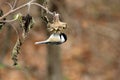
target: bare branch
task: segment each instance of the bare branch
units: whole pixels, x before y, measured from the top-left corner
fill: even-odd
[[[24,4],[20,6],[12,10],[11,10],[5,14],[1,17],[0,16],[0,20],[9,15],[12,13],[13,13],[18,10],[28,5],[26,4]]]
[[[53,12],[49,11],[48,8],[45,7],[40,4],[34,2],[34,3],[32,2],[36,0],[32,0],[30,1],[29,2],[22,5],[14,9],[13,9],[6,13],[1,17],[0,16],[0,20],[1,20],[12,13],[13,13],[18,10],[24,7],[28,6],[32,4],[40,7],[45,10],[45,11],[51,15],[54,15]],[[16,0],[16,2],[17,2],[17,1]],[[16,4],[16,3],[15,2],[15,4]],[[12,6],[11,5],[11,7],[12,7]]]

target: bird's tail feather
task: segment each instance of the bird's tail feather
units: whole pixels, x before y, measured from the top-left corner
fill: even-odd
[[[47,42],[45,41],[41,41],[39,42],[35,42],[35,45],[42,44],[47,44]]]

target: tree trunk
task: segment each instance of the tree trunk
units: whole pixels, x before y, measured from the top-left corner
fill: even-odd
[[[62,71],[61,66],[61,62],[60,58],[61,60],[60,55],[60,47],[56,45],[48,45],[48,49],[47,62],[48,76],[47,75],[48,79],[46,80],[63,80],[62,77]]]

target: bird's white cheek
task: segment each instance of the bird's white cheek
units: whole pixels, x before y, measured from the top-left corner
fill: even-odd
[[[65,40],[63,36],[61,36],[61,42],[64,42]]]

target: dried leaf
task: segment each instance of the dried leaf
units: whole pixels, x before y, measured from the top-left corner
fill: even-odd
[[[19,13],[14,16],[14,20],[18,20],[21,21],[22,19],[22,15],[23,14]]]
[[[23,31],[23,38],[27,38],[26,37],[28,33],[31,29],[34,23],[34,21],[32,17],[32,15],[31,17],[28,13],[27,15],[22,17],[22,21],[19,23],[21,23],[21,27]]]
[[[14,63],[13,65],[17,65],[17,59],[18,61],[17,57],[20,52],[20,50],[22,43],[20,39],[18,38],[16,43],[12,51],[12,59]]]

